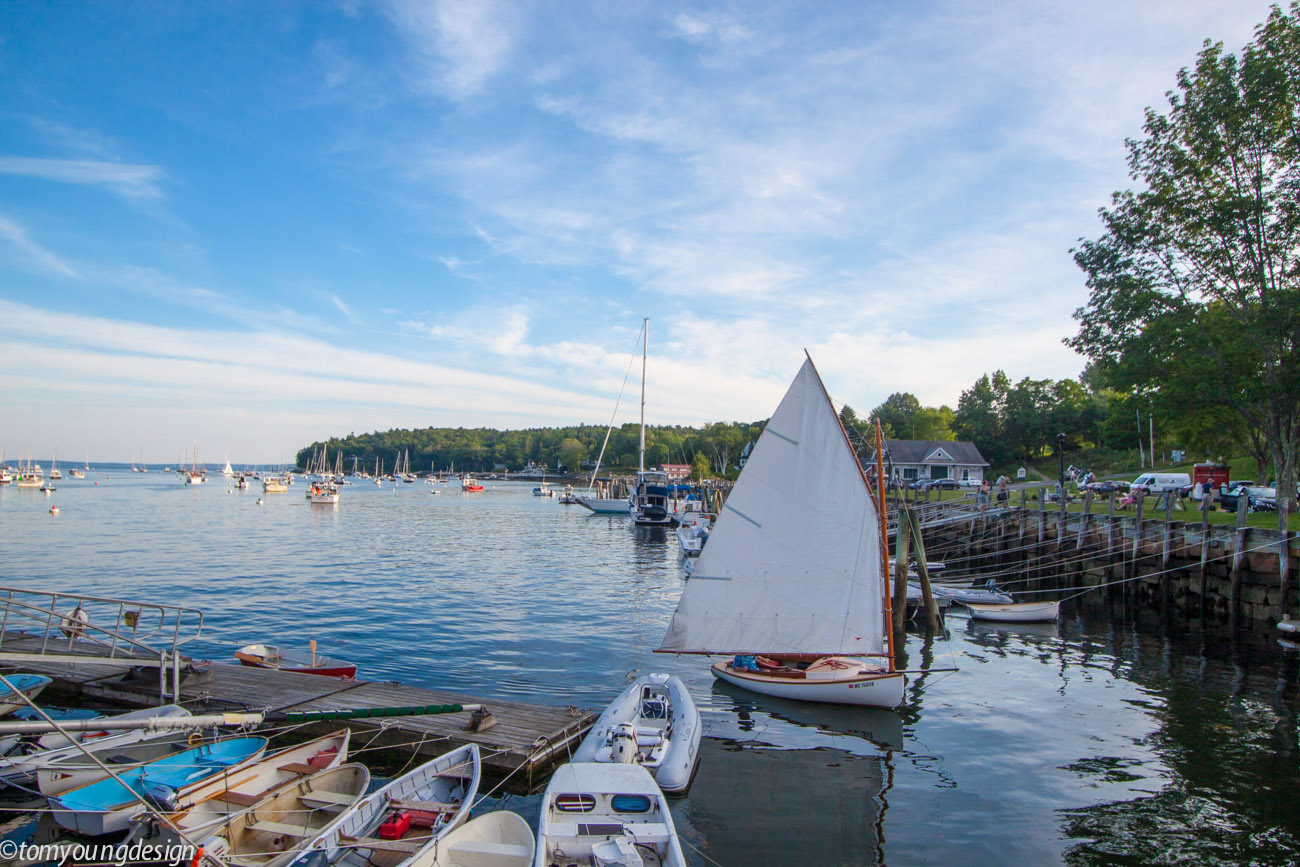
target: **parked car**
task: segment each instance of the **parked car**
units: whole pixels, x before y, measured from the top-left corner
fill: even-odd
[[[1258,486],[1248,483],[1235,482],[1220,491],[1219,506],[1228,511],[1237,511],[1241,496],[1247,497],[1247,511],[1276,511],[1276,488]]]
[[[977,488],[981,486],[981,481],[976,479],[966,478],[958,481],[959,486],[963,488]]]
[[[945,478],[930,480],[926,489],[929,490],[957,490],[961,487],[957,479]]]
[[[1191,485],[1191,480],[1189,475],[1185,473],[1147,473],[1140,476],[1131,483],[1132,488],[1142,487],[1150,492],[1159,493],[1171,490],[1178,490]]]
[[[1129,487],[1127,483],[1111,481],[1098,481],[1087,484],[1086,489],[1091,490],[1095,493],[1101,494],[1105,494],[1117,491],[1127,491]]]

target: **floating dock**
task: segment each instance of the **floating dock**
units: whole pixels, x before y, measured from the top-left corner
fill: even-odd
[[[379,759],[404,762],[412,757],[431,758],[466,743],[479,744],[486,776],[510,780],[527,791],[547,779],[541,773],[568,756],[597,718],[590,710],[481,698],[390,683],[359,681],[220,663],[199,663],[184,659],[179,686],[179,702],[193,713],[252,711],[273,715],[292,712],[457,704],[484,704],[497,724],[480,731],[465,731],[469,713],[318,722],[301,727],[303,734],[325,733],[346,724],[354,733],[354,746],[380,750]],[[60,661],[24,660],[19,666],[7,661],[5,668],[43,674],[55,679],[50,691],[91,702],[107,702],[135,708],[161,704],[158,668],[138,668],[120,654],[110,662],[95,644],[78,641],[63,649]],[[36,652],[44,636],[6,632],[0,640],[6,651],[21,651],[28,643]],[[87,661],[68,661],[68,656],[85,656]],[[167,692],[173,690],[168,671]]]

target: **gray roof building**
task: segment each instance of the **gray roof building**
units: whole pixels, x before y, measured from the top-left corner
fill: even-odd
[[[989,466],[973,443],[960,441],[919,441],[886,439],[885,444],[885,455],[887,467],[892,467],[890,474],[894,477],[910,480],[951,478],[978,482],[982,480],[984,469]]]

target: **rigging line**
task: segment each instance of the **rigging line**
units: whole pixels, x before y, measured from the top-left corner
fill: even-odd
[[[612,430],[630,374],[636,359],[636,347],[640,346],[645,334],[646,322],[643,322],[643,326],[638,335],[628,366],[616,403],[599,455],[588,486],[588,495],[590,495],[594,486],[594,482],[605,453]]]

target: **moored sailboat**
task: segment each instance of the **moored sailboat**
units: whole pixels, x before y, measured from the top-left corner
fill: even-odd
[[[723,507],[682,595],[659,651],[728,655],[734,658],[712,665],[714,677],[755,692],[791,699],[888,707],[900,704],[906,676],[894,668],[886,559],[884,552],[883,491],[872,490],[812,361],[807,359],[772,417]]]

